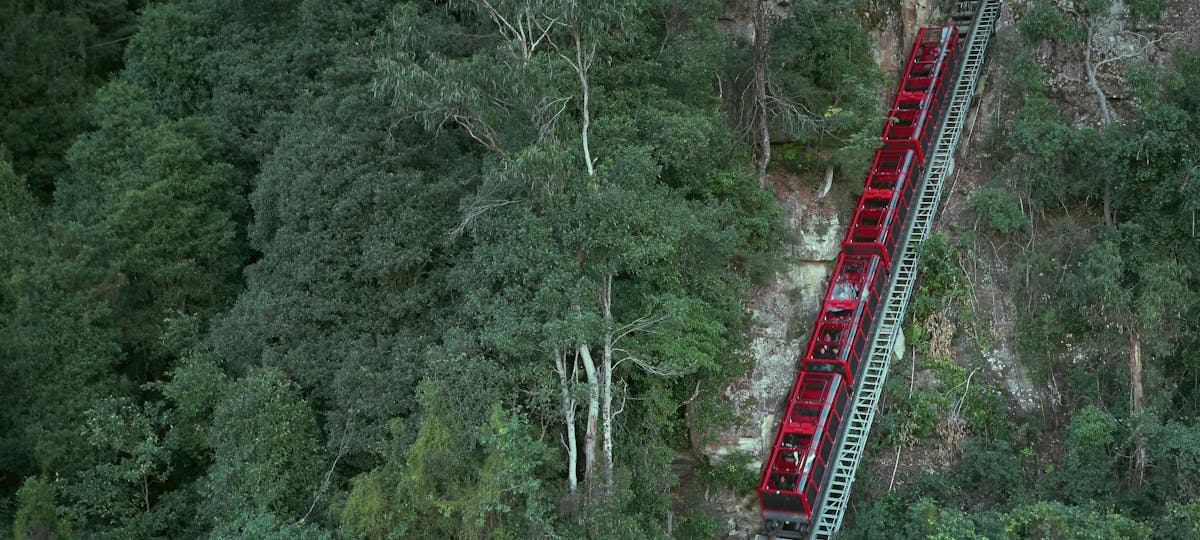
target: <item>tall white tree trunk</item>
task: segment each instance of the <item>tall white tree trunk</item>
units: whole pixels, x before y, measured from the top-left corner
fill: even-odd
[[[584,366],[587,379],[588,393],[587,422],[584,441],[585,481],[589,490],[594,487],[596,474],[596,452],[600,407],[600,385],[598,371],[590,350],[586,344],[579,346],[578,350]]]
[[[1129,334],[1130,340],[1130,355],[1129,360],[1131,388],[1130,411],[1136,422],[1141,413],[1145,411],[1140,336],[1135,330],[1130,330]],[[1134,473],[1132,481],[1132,487],[1137,490],[1143,482],[1148,459],[1145,436],[1140,432],[1135,438],[1134,463]]]
[[[1099,85],[1097,77],[1097,72],[1102,63],[1092,63],[1092,52],[1096,27],[1096,23],[1087,23],[1087,39],[1085,49],[1085,62],[1086,74],[1089,85],[1097,97],[1100,109],[1103,126],[1107,127],[1111,122],[1111,115],[1106,95]]]
[[[590,87],[588,79],[588,72],[594,57],[595,49],[594,43],[586,54],[583,50],[585,46],[577,29],[575,29],[574,36],[576,51],[576,58],[573,66],[578,76],[581,87],[582,101],[581,136],[582,148],[587,172],[589,177],[594,177],[594,167],[590,149],[589,138],[590,116]]]
[[[611,306],[612,283],[613,277],[609,275],[602,278],[602,294],[601,301],[605,325],[604,344],[601,367],[601,415],[603,428],[602,445],[604,473],[603,483],[607,494],[611,495],[613,487],[613,412],[612,404],[613,398],[612,384],[613,356],[614,343],[613,334],[615,327],[613,320]]]
[[[574,382],[575,373],[574,369],[577,364],[573,363],[570,377],[566,368],[565,353],[560,349],[555,349],[555,367],[560,383],[562,413],[565,425],[565,444],[567,448],[567,463],[569,490],[572,495],[578,492],[578,452],[575,421],[576,405],[575,401],[571,394],[571,387]]]

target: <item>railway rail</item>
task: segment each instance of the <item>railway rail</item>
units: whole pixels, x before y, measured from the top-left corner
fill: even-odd
[[[776,439],[766,462],[758,494],[764,517],[763,537],[830,539],[840,529],[896,343],[902,342],[901,323],[915,283],[921,247],[930,232],[945,180],[953,170],[953,155],[961,134],[1003,0],[960,0],[947,26],[920,30],[883,134],[884,143],[868,175],[865,192],[853,219],[802,364],[791,391]],[[944,82],[936,70],[951,67]]]

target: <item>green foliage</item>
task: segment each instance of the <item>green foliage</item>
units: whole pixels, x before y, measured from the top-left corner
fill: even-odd
[[[15,173],[11,163],[4,158],[8,153],[6,147],[0,143],[0,219],[4,219],[6,224],[15,227],[19,222],[18,218],[28,215],[32,211],[33,199],[26,187],[25,179]]]
[[[1018,24],[1022,39],[1028,45],[1036,45],[1047,39],[1062,43],[1076,43],[1086,37],[1078,26],[1066,18],[1052,0],[1035,0]]]
[[[748,284],[778,268],[779,208],[747,169],[748,149],[731,132],[711,81],[727,54],[728,41],[714,26],[722,5],[710,0],[687,8],[661,2],[612,2],[603,4],[326,2],[22,2],[0,8],[0,226],[12,232],[0,248],[0,519],[14,517],[16,536],[329,538],[661,536],[678,481],[669,466],[690,436],[685,415],[704,431],[729,414],[730,406],[712,391],[743,370],[743,301]],[[567,498],[554,375],[546,369],[552,348],[585,344],[600,352],[605,335],[621,335],[615,356],[615,485],[610,497]],[[858,142],[828,142],[835,163],[843,146],[859,147],[871,128],[875,75],[858,25],[805,5],[826,32],[854,38],[833,42],[817,53],[824,66],[848,74],[845,81],[818,68],[816,87],[795,86],[835,136]],[[523,19],[526,32],[553,19],[541,41],[528,55],[488,10]],[[680,517],[676,531],[718,531],[723,524],[699,509]],[[746,487],[752,471],[714,480]],[[782,80],[800,67],[784,57],[776,71]],[[587,56],[587,105],[576,67]],[[802,45],[815,39],[797,28],[788,39]],[[591,163],[584,163],[584,106]],[[54,203],[47,209],[30,208],[36,196]],[[705,395],[683,406],[703,380]]]
[[[946,235],[939,232],[930,235],[922,245],[919,273],[921,278],[909,307],[908,312],[912,320],[923,321],[936,311],[951,306],[953,302],[963,299],[969,293],[959,260],[960,248],[950,242]]]
[[[985,508],[1007,503],[1020,493],[1025,482],[1029,479],[1017,473],[1025,469],[1023,461],[1026,456],[1015,451],[1011,444],[1005,440],[991,440],[981,437],[970,437],[965,442],[961,456],[954,470],[955,482],[969,490],[971,503]]]
[[[894,491],[880,498],[857,519],[852,526],[845,528],[842,534],[849,539],[886,537],[900,539],[923,539],[928,538],[947,539],[981,539],[986,537],[977,533],[975,524],[967,514],[948,505],[943,505],[929,497],[909,498]]]
[[[1115,234],[1116,241],[1105,241],[1092,247],[1082,257],[1075,278],[1067,290],[1072,301],[1081,308],[1082,319],[1094,328],[1113,326],[1145,338],[1148,350],[1164,353],[1172,352],[1178,336],[1171,336],[1171,330],[1179,327],[1181,315],[1190,311],[1198,296],[1189,288],[1181,266],[1171,255],[1154,252],[1153,244],[1145,239],[1144,230],[1134,224],[1125,224]]]
[[[1190,502],[1184,504],[1172,502],[1167,505],[1166,513],[1155,526],[1151,537],[1157,539],[1168,539],[1194,537],[1200,534],[1200,503]]]
[[[981,188],[972,195],[970,203],[971,208],[990,229],[1005,234],[1021,230],[1029,225],[1029,220],[1025,215],[1017,201],[1010,192],[1001,188]]]
[[[300,395],[296,385],[277,369],[254,369],[244,378],[233,382],[216,406],[209,443],[213,453],[213,462],[209,469],[204,493],[206,500],[204,513],[213,525],[225,522],[235,522],[237,518],[250,512],[267,512],[296,519],[304,515],[320,486],[322,461],[319,456],[318,432],[311,408]]]
[[[977,376],[979,370],[968,370],[948,359],[926,358],[925,353],[920,352],[922,359],[916,369],[930,381],[927,387],[908,392],[909,381],[903,377],[896,377],[889,385],[893,406],[881,416],[878,428],[886,445],[910,446],[947,435],[943,431],[954,422],[962,422],[963,435],[974,434],[988,441],[1009,440],[1014,427],[1008,416],[1010,412],[1003,393],[1000,389]],[[907,336],[919,351],[921,336]]]
[[[1171,420],[1160,426],[1153,418],[1143,418],[1145,430],[1151,433],[1149,440],[1150,453],[1154,456],[1160,456],[1156,461],[1158,466],[1154,474],[1155,492],[1163,499],[1170,501],[1190,502],[1200,497],[1200,440],[1200,427],[1194,422]]]
[[[404,525],[397,525],[390,497],[384,486],[383,472],[376,470],[358,476],[352,479],[349,497],[342,509],[339,519],[341,529],[351,536],[371,540],[383,540],[406,532]]]
[[[996,36],[996,43],[997,55],[1004,59],[1002,71],[1005,97],[1008,101],[1019,106],[1031,101],[1045,101],[1045,83],[1046,75],[1038,63],[1035,57],[1027,48],[1010,37]]]
[[[1129,9],[1130,18],[1135,22],[1139,21],[1156,22],[1161,18],[1165,5],[1165,0],[1128,0],[1126,3]]]
[[[302,521],[294,522],[273,513],[259,510],[242,514],[231,520],[217,523],[207,538],[214,540],[222,540],[232,538],[251,538],[267,540],[332,540],[333,534],[317,526]]]
[[[69,497],[82,516],[94,521],[108,523],[111,527],[96,535],[117,538],[143,538],[165,533],[178,526],[180,508],[174,508],[170,501],[160,501],[161,485],[170,477],[172,448],[166,445],[167,418],[158,403],[135,405],[127,399],[109,399],[100,402],[87,413],[86,435],[101,462],[83,472],[72,482],[68,491]]]
[[[792,3],[793,14],[772,27],[767,62],[768,92],[772,98],[769,112],[773,137],[793,142],[808,149],[802,155],[806,158],[816,157],[814,167],[782,157],[784,165],[797,168],[821,168],[832,166],[851,178],[860,177],[878,144],[878,120],[880,112],[876,97],[884,79],[871,55],[871,46],[862,27],[861,11],[854,9],[853,1],[823,2],[805,0]]]
[[[138,2],[118,0],[88,0],[73,2],[5,2],[0,8],[0,57],[5,59],[0,65],[0,139],[12,154],[0,156],[11,161],[15,170],[26,178],[33,193],[41,202],[48,202],[60,176],[66,172],[64,156],[73,138],[88,127],[87,109],[94,92],[109,75],[119,68],[123,44],[133,32]]]
[[[69,539],[78,537],[71,515],[54,500],[59,495],[55,485],[37,476],[32,476],[25,480],[17,494],[19,506],[14,519],[12,529],[13,538],[51,537]]]
[[[207,447],[215,407],[227,390],[229,383],[228,378],[209,355],[194,350],[187,353],[167,375],[167,380],[151,386],[154,390],[161,393],[171,406],[166,412],[171,428],[167,433],[168,445],[188,456],[201,455]]]
[[[61,183],[54,210],[58,219],[84,226],[84,240],[104,254],[102,261],[119,274],[122,283],[108,292],[115,319],[120,321],[123,348],[129,353],[135,379],[150,380],[160,375],[168,359],[180,351],[164,350],[160,339],[164,332],[163,317],[170,311],[208,316],[226,305],[237,291],[237,273],[246,254],[237,236],[237,226],[244,204],[237,195],[230,166],[220,161],[218,144],[209,126],[200,118],[171,121],[153,111],[142,88],[116,81],[99,91],[96,113],[99,130],[79,137],[68,154],[73,176]]]
[[[750,466],[755,461],[755,456],[745,453],[738,452],[724,456],[721,462],[702,466],[696,474],[697,480],[710,489],[725,488],[740,496],[748,495],[756,489],[760,477],[757,468]]]
[[[1119,538],[1126,539],[1149,539],[1151,531],[1147,526],[1113,511],[1105,512],[1089,510],[1056,502],[1037,502],[1014,509],[1008,516],[1005,531],[1012,538],[1044,537],[1082,540]]]
[[[1029,368],[1036,379],[1044,381],[1049,380],[1054,371],[1053,354],[1060,351],[1062,347],[1062,338],[1067,332],[1067,325],[1054,304],[1036,306],[1033,310],[1020,312],[1017,319],[1017,351],[1023,365]],[[1045,275],[1039,272],[1039,277]]]
[[[1162,90],[1159,80],[1164,77],[1164,71],[1160,66],[1146,62],[1132,62],[1125,68],[1125,78],[1128,82],[1136,98],[1146,103],[1151,103],[1160,98]]]
[[[1109,500],[1117,491],[1119,479],[1118,464],[1113,457],[1123,445],[1124,441],[1118,439],[1121,426],[1110,414],[1091,405],[1075,412],[1067,431],[1067,454],[1056,472],[1057,491],[1069,502],[1081,504],[1094,500]]]
[[[96,248],[82,239],[80,227],[67,225],[46,230],[18,227],[15,245],[24,247],[8,263],[4,277],[5,316],[0,319],[7,325],[1,338],[5,379],[13,390],[0,395],[2,424],[13,428],[4,430],[1,457],[5,469],[26,474],[55,471],[72,472],[87,464],[89,450],[81,431],[86,411],[101,397],[124,395],[128,387],[114,369],[123,359],[118,329],[113,326],[108,296],[124,280],[107,265]]]
[[[356,537],[375,538],[396,538],[413,534],[470,538],[520,538],[553,534],[552,505],[543,492],[541,473],[550,449],[533,437],[525,415],[493,405],[489,423],[477,427],[456,414],[440,383],[427,383],[421,389],[422,417],[416,440],[406,449],[402,462],[355,477],[349,498],[339,514],[340,530]]]

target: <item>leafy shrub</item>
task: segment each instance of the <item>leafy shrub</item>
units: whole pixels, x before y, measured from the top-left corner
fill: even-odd
[[[1029,225],[1029,221],[1012,193],[1000,188],[982,188],[976,191],[970,202],[970,206],[973,212],[991,229],[1005,234],[1025,229]]]

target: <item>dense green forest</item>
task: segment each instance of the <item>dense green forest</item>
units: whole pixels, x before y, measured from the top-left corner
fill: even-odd
[[[748,296],[787,264],[781,206],[760,172],[759,129],[774,133],[779,174],[818,178],[833,168],[857,182],[877,129],[885,80],[872,60],[865,25],[890,13],[874,1],[791,1],[788,17],[766,17],[772,40],[764,61],[770,102],[754,99],[754,42],[716,30],[723,2],[625,1],[16,0],[0,4],[0,398],[0,538],[704,538],[725,536],[729,511],[706,503],[709,489],[747,495],[757,477],[744,455],[720,464],[697,454],[735,410],[720,389],[747,373]],[[1032,50],[1047,39],[1090,46],[1090,25],[1109,5],[1092,0],[1069,12],[1041,0],[1028,3],[1018,38],[1000,44],[1006,117],[990,144],[994,174],[972,199],[972,225],[934,238],[911,316],[910,343],[942,383],[914,392],[900,376],[872,441],[875,454],[941,437],[945,418],[958,415],[963,441],[949,468],[884,493],[866,473],[845,536],[852,538],[1195,537],[1200,531],[1200,323],[1200,241],[1194,218],[1200,207],[1200,58],[1183,51],[1169,68],[1128,61],[1136,113],[1082,128],[1048,97]],[[1001,246],[1018,303],[1021,359],[1043,383],[1061,389],[1061,405],[1050,412],[1017,415],[997,383],[977,380],[952,356],[937,357],[927,322],[947,315],[968,321],[972,283],[957,264],[984,239]],[[1071,364],[1058,361],[1068,339],[1093,351]],[[1141,0],[1128,16],[1156,20],[1163,4]]]
[[[744,370],[742,303],[750,280],[768,273],[777,236],[775,201],[755,184],[750,147],[732,130],[714,82],[720,72],[744,72],[748,53],[715,30],[719,4],[503,2],[137,2],[10,2],[2,9],[3,248],[0,254],[1,396],[0,517],[6,534],[25,537],[398,537],[661,536],[674,499],[671,462],[688,441],[683,405],[692,402],[698,423],[719,423],[724,408],[716,396],[692,396],[700,379],[715,386]],[[676,518],[675,530],[708,535],[717,521],[699,509]]]

